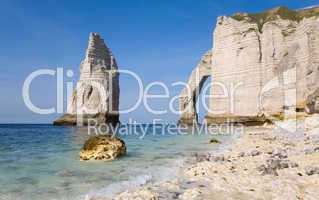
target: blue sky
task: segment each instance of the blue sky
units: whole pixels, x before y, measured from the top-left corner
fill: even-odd
[[[292,8],[301,8],[317,4],[318,0],[272,0],[262,1],[240,0],[215,1],[203,0],[133,0],[129,1],[119,0],[62,1],[54,0],[48,1],[44,0],[34,1],[2,0],[0,10],[0,45],[0,123],[50,123],[58,116],[57,114],[45,115],[36,114],[27,109],[22,98],[22,86],[25,79],[32,71],[42,68],[53,69],[60,67],[74,70],[75,76],[71,79],[65,78],[66,81],[74,81],[78,80],[79,64],[84,56],[88,38],[89,32],[99,32],[113,52],[121,68],[134,71],[142,77],[144,83],[149,83],[155,81],[162,81],[169,84],[175,81],[185,81],[193,68],[201,57],[212,45],[212,36],[217,16],[222,15],[230,15],[236,12],[256,12],[282,5]],[[45,76],[35,80],[31,86],[31,97],[33,102],[40,107],[50,107],[55,105],[56,94],[55,77]],[[142,122],[150,122],[152,118],[160,118],[168,122],[174,122],[178,116],[170,113],[159,116],[155,116],[149,113],[142,106],[134,112],[121,116],[122,122],[127,122],[129,118]],[[122,75],[121,80],[121,107],[125,108],[136,99],[137,87],[131,79]],[[150,102],[154,108],[164,108],[168,106],[168,101]],[[171,96],[178,94],[180,88],[170,88]],[[154,90],[154,94],[158,92]]]

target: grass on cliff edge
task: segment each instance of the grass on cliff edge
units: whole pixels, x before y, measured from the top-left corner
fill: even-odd
[[[256,23],[258,26],[259,31],[262,32],[262,28],[265,23],[271,21],[278,19],[278,17],[285,20],[290,20],[299,22],[303,19],[305,18],[309,18],[315,16],[319,16],[319,7],[309,8],[310,9],[294,10],[290,10],[289,8],[285,7],[279,7],[260,13],[254,13],[250,14],[246,13],[237,13],[230,17],[238,21],[241,21],[246,20],[251,23]]]

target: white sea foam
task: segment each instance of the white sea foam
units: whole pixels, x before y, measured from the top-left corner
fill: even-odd
[[[128,190],[131,190],[146,184],[152,180],[152,175],[148,174],[144,174],[146,175],[140,175],[136,177],[132,178],[130,178],[130,180],[111,184],[105,188],[96,191],[92,191],[85,195],[79,198],[82,199],[80,200],[87,198],[85,199],[89,199],[93,197],[103,197],[107,196],[108,197],[112,197],[118,193]]]
[[[113,183],[104,188],[91,191],[84,195],[78,196],[80,197],[75,198],[75,200],[88,200],[96,198],[101,198],[106,197],[111,198],[118,194],[122,192],[129,191],[136,189],[148,183],[160,181],[165,181],[173,178],[177,176],[179,169],[183,166],[184,162],[185,161],[181,159],[173,162],[168,166],[157,167],[149,171],[148,173],[129,178],[129,179],[130,180]],[[65,200],[70,200],[68,199],[62,199]]]

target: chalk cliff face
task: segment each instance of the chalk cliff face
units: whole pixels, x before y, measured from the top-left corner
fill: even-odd
[[[315,90],[319,88],[319,8],[315,8],[293,11],[283,7],[279,7],[262,13],[255,14],[239,13],[229,17],[222,16],[218,18],[216,28],[214,32],[210,71],[212,82],[210,104],[210,108],[205,119],[207,123],[221,122],[228,118],[241,122],[259,121],[264,116],[277,116],[293,111],[319,112],[318,99],[319,92]],[[193,110],[182,114],[181,122],[186,115],[196,121],[197,117]],[[194,97],[193,93],[188,93],[189,100]],[[180,105],[187,103],[180,98]],[[203,83],[196,82],[198,87]]]
[[[190,77],[188,81],[188,87],[185,87],[182,91],[179,98],[179,110],[184,111],[181,115],[179,122],[179,124],[191,124],[195,121],[198,121],[198,117],[196,109],[196,102],[201,91],[202,87],[204,83],[209,77],[211,73],[211,64],[212,52],[208,51],[201,59],[194,70],[192,72]]]
[[[119,121],[118,109],[119,105],[119,76],[117,63],[110,50],[105,44],[103,39],[96,33],[90,33],[89,42],[85,58],[81,63],[80,68],[80,78],[69,102],[66,114],[53,123],[57,125],[76,125],[78,121],[83,125],[87,125],[89,119],[94,119],[98,123],[106,123],[117,124]]]

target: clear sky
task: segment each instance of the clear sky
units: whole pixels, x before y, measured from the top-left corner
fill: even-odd
[[[79,63],[84,58],[89,32],[99,32],[113,52],[121,69],[128,69],[134,71],[142,77],[144,83],[149,83],[155,81],[162,81],[169,84],[175,81],[186,81],[190,73],[200,58],[212,45],[212,34],[216,21],[216,17],[220,15],[230,15],[236,12],[256,12],[282,5],[295,9],[318,4],[318,0],[268,0],[262,1],[240,0],[215,1],[211,0],[111,0],[95,0],[85,1],[71,0],[67,1],[57,0],[19,0],[2,0],[0,8],[0,92],[0,123],[50,123],[58,116],[57,114],[45,115],[34,114],[25,107],[22,97],[22,86],[25,79],[32,71],[43,68],[54,69],[61,67],[74,70],[75,76],[71,79],[65,77],[66,81],[77,81],[79,73]],[[55,77],[46,76],[35,80],[31,86],[31,96],[34,103],[42,107],[50,107],[55,105],[56,93]],[[122,108],[129,106],[136,98],[137,86],[129,77],[121,76],[121,95],[120,104]],[[178,116],[170,113],[160,116],[154,116],[149,113],[141,106],[137,111],[121,116],[122,122],[127,122],[129,118],[142,122],[150,122],[152,118],[161,118],[169,122],[175,121]],[[163,100],[158,102],[154,101],[150,105],[158,108],[164,108],[168,106],[168,101]],[[178,94],[180,88],[170,88],[171,96]]]

